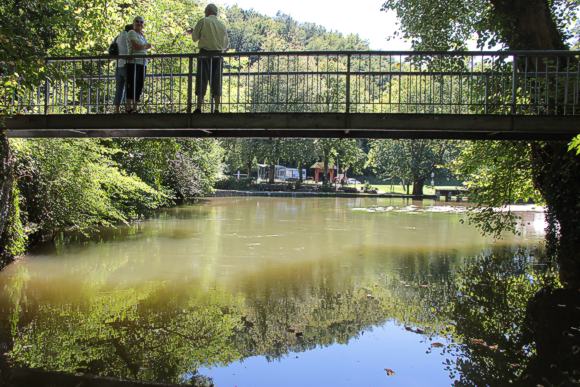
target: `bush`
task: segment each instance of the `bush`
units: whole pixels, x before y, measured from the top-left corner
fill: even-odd
[[[244,179],[238,179],[234,177],[228,177],[223,179],[216,182],[215,187],[216,189],[227,190],[248,190],[255,189],[256,187],[254,180],[250,178]]]
[[[82,233],[88,233],[100,227],[129,222],[142,216],[168,202],[169,198],[145,183],[135,175],[130,175],[118,167],[111,157],[111,150],[94,140],[19,140],[12,143],[16,159],[19,190],[21,194],[21,207],[25,215],[27,229],[35,241],[50,240],[61,231],[78,231]]]

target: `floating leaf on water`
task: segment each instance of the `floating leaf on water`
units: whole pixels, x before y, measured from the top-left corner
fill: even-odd
[[[437,342],[435,342],[431,344],[431,347],[436,348],[441,348],[445,346],[443,343]]]
[[[395,375],[395,371],[389,368],[385,368],[384,370],[386,371],[387,376],[393,376]]]

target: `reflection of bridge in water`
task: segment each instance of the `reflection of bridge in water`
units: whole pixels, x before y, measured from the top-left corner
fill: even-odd
[[[47,59],[47,77],[36,87],[26,92],[5,95],[0,102],[13,116],[6,121],[10,137],[358,137],[383,138],[533,139],[569,139],[580,132],[580,51],[514,51],[510,52],[310,52],[224,53],[223,92],[221,114],[192,114],[197,102],[195,93],[197,54],[148,56],[147,76],[140,114],[113,114],[116,60],[106,56]],[[209,112],[212,107],[207,102],[203,108]]]

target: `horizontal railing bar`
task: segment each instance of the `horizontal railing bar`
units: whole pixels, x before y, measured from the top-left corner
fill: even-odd
[[[476,72],[472,73],[466,72],[434,72],[430,73],[414,72],[350,72],[351,75],[360,76],[450,76],[511,76],[511,72],[500,73],[498,72]],[[305,72],[224,72],[221,76],[232,78],[240,78],[264,76],[285,76],[302,75],[309,76],[314,75],[327,76],[331,75],[333,76],[338,75],[345,76],[349,73],[343,71],[339,72],[330,71],[328,72]],[[172,74],[146,74],[145,78],[162,79],[170,79],[178,77],[188,77],[187,73]],[[75,77],[69,80],[79,81],[80,80],[111,80],[115,79],[115,75],[103,75],[105,76],[79,77]],[[545,76],[546,72],[538,75],[538,77]],[[556,73],[560,75],[566,75],[566,73]],[[196,78],[196,74],[192,74],[193,78]],[[576,75],[576,72],[570,74]],[[62,80],[60,78],[55,79]]]
[[[350,75],[359,76],[410,76],[414,77],[437,76],[455,76],[478,77],[491,77],[512,76],[511,72],[428,72],[351,72]],[[350,73],[344,71],[338,72],[333,71],[325,72],[318,71],[309,72],[305,71],[303,72],[224,72],[221,76],[231,78],[240,78],[264,76],[283,76],[302,75],[309,76],[313,75],[328,76],[333,76],[338,75],[345,76]],[[576,81],[574,77],[580,77],[577,72],[538,72],[537,75],[530,73],[518,72],[518,74],[526,74],[527,80],[541,79],[545,79],[546,75],[551,76],[569,76],[568,82]],[[53,80],[65,80],[76,81],[97,80],[102,81],[115,79],[115,75],[102,75],[104,76],[81,77],[67,78],[63,79],[59,78],[50,78]],[[171,74],[145,74],[146,79],[170,79],[182,77],[183,78],[188,77],[188,73],[175,73]],[[196,79],[196,73],[191,76]],[[565,83],[567,80],[561,80]]]
[[[403,56],[407,57],[422,56],[447,56],[451,57],[464,56],[498,56],[502,57],[513,56],[575,56],[580,55],[580,51],[562,50],[516,50],[514,51],[292,51],[278,52],[274,51],[268,52],[233,52],[221,53],[218,55],[210,55],[195,53],[165,54],[135,55],[134,56],[126,55],[113,56],[107,55],[80,56],[70,57],[62,56],[50,57],[46,58],[49,62],[58,61],[88,60],[102,60],[106,59],[113,60],[117,59],[166,58],[191,58],[216,56],[227,57],[277,56],[283,57],[288,56],[359,56],[367,55],[372,56]]]

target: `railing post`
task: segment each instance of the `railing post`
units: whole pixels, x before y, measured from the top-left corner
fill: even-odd
[[[192,84],[193,76],[193,57],[191,54],[189,57],[188,70],[188,74],[187,95],[187,113],[190,114],[192,113],[193,99],[193,82]]]
[[[346,114],[350,113],[350,105],[351,97],[350,99],[351,89],[350,85],[351,77],[351,54],[347,54],[347,64],[346,85]]]
[[[50,85],[48,75],[48,60],[45,60],[45,85],[44,106],[44,115],[48,115],[49,95],[50,94],[49,89]]]
[[[516,100],[517,78],[517,55],[513,55],[512,64],[512,84],[511,105],[511,115],[516,114]]]

